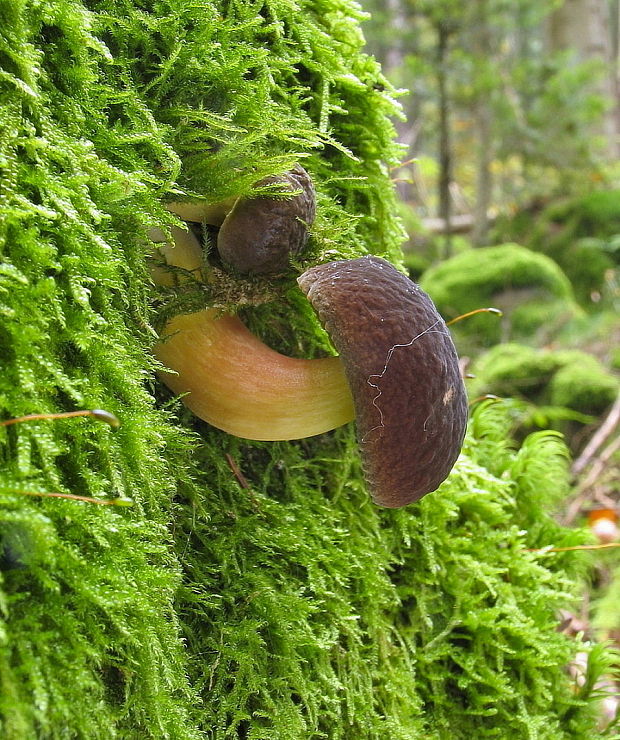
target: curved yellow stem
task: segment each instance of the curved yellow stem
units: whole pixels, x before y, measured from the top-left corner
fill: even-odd
[[[198,280],[202,266],[202,249],[196,237],[188,230],[173,226],[171,228],[172,244],[168,239],[163,231],[158,228],[149,229],[148,236],[158,247],[158,252],[167,265],[180,268],[189,273],[193,273]],[[164,266],[154,265],[151,269],[151,275],[156,284],[170,287],[175,285],[175,275]]]
[[[219,314],[215,309],[206,309],[195,313],[176,316],[164,328],[161,339],[154,348],[154,353],[167,370],[159,371],[160,379],[175,393],[183,396],[183,403],[196,415],[214,426],[238,437],[268,441],[298,439],[323,433],[351,421],[355,416],[352,398],[340,358],[294,359],[272,350],[248,330],[237,317]],[[190,231],[175,227],[171,231],[174,243],[170,243],[160,229],[151,229],[150,236],[168,264],[199,275],[202,264],[202,251],[199,243]],[[158,284],[171,285],[174,281],[172,275],[163,268],[155,268],[153,278]],[[194,208],[195,204],[167,204],[170,209],[185,217],[190,215],[179,206]]]
[[[217,203],[198,202],[184,202],[180,201],[170,202],[165,205],[167,209],[178,216],[185,221],[212,224],[210,225],[220,226],[234,205],[237,198],[233,197]]]
[[[162,364],[172,371],[160,371],[160,378],[176,394],[186,394],[182,401],[196,415],[216,427],[236,436],[249,439],[274,441],[304,438],[329,431],[354,419],[353,401],[340,359],[336,357],[308,360],[287,357],[269,348],[246,328],[238,318],[228,315],[218,317],[216,310],[207,309],[196,313],[174,317],[166,326],[161,341],[155,346],[155,354]]]

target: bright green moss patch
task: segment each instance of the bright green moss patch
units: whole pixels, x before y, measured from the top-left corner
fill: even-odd
[[[582,357],[576,357],[574,362],[569,362],[556,372],[550,384],[550,392],[551,402],[555,405],[568,407],[587,414],[600,415],[613,403],[617,395],[619,386],[618,379],[608,371],[593,356],[583,353]]]
[[[88,418],[0,427],[0,736],[8,738],[198,738],[226,739],[524,737],[541,740],[597,737],[587,690],[575,692],[563,669],[577,646],[556,632],[555,608],[571,603],[579,575],[577,556],[532,553],[527,548],[574,543],[579,537],[558,527],[547,512],[565,486],[564,448],[555,436],[533,437],[519,451],[507,447],[506,412],[492,406],[474,418],[466,452],[443,490],[405,511],[383,512],[372,506],[365,492],[353,428],[290,444],[243,443],[194,420],[158,385],[149,351],[160,298],[148,280],[146,226],[172,222],[160,203],[182,195],[213,199],[248,191],[256,180],[302,159],[318,185],[319,213],[307,261],[372,252],[396,257],[400,234],[387,167],[397,161],[388,114],[396,112],[377,64],[362,54],[358,6],[345,0],[317,2],[94,2],[0,2],[0,408],[3,418],[38,412],[104,407],[123,422],[117,431]],[[258,288],[240,283],[230,290],[257,331],[284,352],[315,354],[327,343],[289,277],[269,288],[260,308],[246,298]],[[24,496],[25,490],[133,500],[124,508]]]
[[[537,349],[516,343],[505,343],[492,348],[474,363],[472,371],[475,376],[469,387],[471,395],[492,393],[503,396],[518,396],[538,404],[548,404],[591,415],[600,415],[614,401],[618,390],[618,379],[593,356],[579,350],[555,350]]]
[[[449,319],[478,308],[493,306],[500,308],[505,314],[501,322],[484,315],[472,318],[453,328],[457,335],[469,338],[474,344],[489,346],[502,339],[513,339],[534,334],[562,324],[575,315],[576,309],[569,280],[551,259],[516,244],[507,244],[499,246],[469,249],[427,270],[421,277],[420,284],[432,297],[442,315]]]

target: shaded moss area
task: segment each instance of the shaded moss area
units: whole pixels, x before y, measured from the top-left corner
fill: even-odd
[[[543,543],[575,543],[582,535],[560,529],[546,512],[565,492],[565,450],[559,439],[549,434],[532,435],[519,451],[503,447],[510,420],[506,409],[489,405],[475,416],[465,455],[448,482],[436,494],[403,511],[377,511],[365,495],[349,429],[312,441],[261,447],[230,439],[226,449],[243,471],[247,487],[241,486],[226,462],[212,453],[220,438],[209,434],[201,451],[212,485],[191,501],[180,523],[185,547],[182,557],[194,582],[183,594],[182,604],[194,671],[204,696],[216,737],[340,738],[495,737],[499,729],[504,737],[566,738],[596,736],[585,699],[588,692],[574,694],[562,668],[574,648],[556,629],[554,609],[572,598],[578,560],[526,551]]]
[[[539,252],[546,254],[556,261],[569,278],[574,288],[576,296],[584,306],[591,305],[593,298],[596,302],[605,286],[606,273],[618,264],[620,252],[620,190],[600,190],[550,204],[546,207],[523,211],[498,225],[498,233],[502,239],[514,239]]]
[[[494,347],[477,360],[472,369],[476,377],[470,385],[472,394],[491,393],[508,396],[519,396],[540,404],[550,404],[565,407],[585,414],[600,415],[615,401],[618,388],[618,379],[593,356],[578,350],[554,350],[538,349],[515,343],[508,343]]]
[[[531,553],[528,548],[576,543],[581,535],[560,529],[547,512],[565,489],[565,447],[552,435],[532,437],[519,450],[507,447],[507,410],[492,405],[477,413],[458,468],[439,493],[403,511],[379,511],[367,500],[352,427],[306,441],[274,444],[239,441],[194,420],[156,383],[150,349],[160,297],[148,280],[146,226],[172,222],[161,201],[181,197],[214,199],[249,191],[256,180],[302,159],[318,185],[319,213],[307,261],[374,252],[396,258],[400,234],[387,167],[397,159],[387,115],[396,111],[376,63],[362,54],[358,6],[347,2],[96,2],[0,2],[0,409],[2,417],[83,408],[108,408],[123,421],[117,432],[89,418],[31,422],[0,429],[0,734],[10,740],[29,738],[375,738],[460,737],[595,738],[591,683],[577,691],[563,670],[577,646],[555,631],[555,609],[573,599],[580,568],[574,555]],[[250,302],[261,286],[242,282],[230,288],[229,303],[263,303],[246,311],[249,322],[283,352],[311,355],[325,350],[327,340],[287,276]],[[28,496],[27,491],[132,499],[128,508]],[[592,680],[602,668],[600,657],[590,665]]]
[[[491,306],[501,309],[504,315],[501,322],[484,315],[475,316],[454,327],[453,331],[474,348],[494,345],[499,341],[552,332],[575,316],[578,311],[568,279],[553,260],[517,244],[506,244],[498,246],[469,249],[427,270],[420,279],[420,284],[431,296],[443,316],[450,319],[475,309]]]

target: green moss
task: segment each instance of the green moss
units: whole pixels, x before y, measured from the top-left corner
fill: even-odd
[[[387,167],[397,159],[389,116],[396,111],[377,64],[362,54],[358,6],[346,0],[251,2],[19,0],[0,4],[0,408],[5,417],[83,407],[110,409],[123,421],[117,432],[90,419],[30,422],[0,429],[0,734],[10,740],[29,738],[309,738],[525,737],[540,740],[597,737],[589,688],[574,692],[563,669],[577,645],[555,631],[555,609],[571,601],[581,572],[575,554],[540,554],[527,548],[576,543],[581,535],[561,529],[547,512],[566,487],[565,449],[554,435],[534,436],[519,450],[507,446],[507,411],[491,406],[477,412],[459,467],[440,492],[403,511],[378,511],[366,497],[353,428],[295,443],[251,443],[230,437],[195,420],[157,384],[150,352],[159,298],[147,279],[145,226],[172,221],[160,202],[183,195],[213,199],[250,190],[252,182],[302,159],[315,176],[321,206],[307,261],[374,252],[395,258],[401,236]],[[249,321],[281,351],[316,353],[326,344],[314,317],[288,278],[269,287],[269,303],[246,313]],[[132,499],[130,509],[24,495],[27,491]],[[254,289],[239,283],[237,296]]]
[[[548,209],[548,217],[557,222],[567,221],[569,217],[576,218],[578,222],[576,236],[592,236],[609,237],[620,233],[620,190],[596,190],[564,203],[554,205]]]
[[[531,249],[546,254],[556,261],[571,281],[577,298],[585,306],[592,306],[592,296],[604,291],[606,273],[617,265],[620,253],[617,246],[617,240],[620,233],[620,190],[599,190],[551,204],[534,213],[522,212],[499,228],[503,238],[517,238]]]
[[[615,630],[620,619],[620,567],[616,558],[608,559],[606,566],[610,569],[608,585],[603,594],[597,599],[594,611],[593,627],[598,631],[601,636],[605,639]]]
[[[593,357],[583,353],[582,357],[573,362],[567,364],[556,372],[550,384],[550,399],[552,404],[567,407],[586,414],[598,415],[603,413],[614,401],[617,395],[619,387],[618,379],[609,372]]]
[[[517,396],[539,404],[548,404],[591,415],[601,414],[615,399],[618,389],[618,379],[593,356],[579,350],[551,350],[537,349],[516,343],[499,344],[481,356],[471,368],[475,378],[471,383],[470,392],[476,396],[486,393],[491,393],[503,396]]]
[[[532,335],[536,331],[544,332],[574,316],[576,310],[569,281],[552,260],[516,244],[508,244],[495,247],[487,247],[467,250],[431,268],[422,275],[421,285],[432,297],[440,312],[448,319],[478,308],[494,306],[504,311],[502,323],[487,315],[474,317],[454,327],[457,336],[467,337],[472,342],[488,346],[498,341]]]
[[[502,396],[521,396],[533,400],[538,399],[554,374],[561,365],[556,354],[513,342],[509,342],[495,346],[480,356],[472,367],[473,380],[469,381],[470,396],[476,396],[486,393],[493,393]]]
[[[553,559],[525,551],[542,543],[573,543],[581,536],[558,528],[546,511],[565,489],[565,451],[557,436],[535,435],[518,451],[503,448],[508,417],[505,410],[487,407],[476,415],[465,454],[455,473],[439,492],[406,511],[378,512],[369,502],[360,482],[359,462],[348,430],[303,443],[273,446],[251,445],[228,438],[226,448],[242,469],[251,488],[241,489],[225,462],[212,454],[222,437],[213,432],[206,437],[201,456],[213,485],[192,502],[179,526],[190,583],[184,599],[190,650],[196,657],[194,669],[204,693],[208,725],[220,728],[218,738],[249,732],[256,737],[396,738],[495,737],[500,727],[503,736],[550,738],[588,737],[589,719],[576,708],[561,667],[574,647],[555,630],[554,609],[571,598],[576,560],[556,555]],[[326,472],[324,460],[338,463]]]

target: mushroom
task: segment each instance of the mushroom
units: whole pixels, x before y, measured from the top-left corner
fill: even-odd
[[[311,225],[315,216],[315,192],[309,174],[298,164],[294,169],[281,176],[269,177],[257,184],[262,186],[275,184],[292,193],[298,192],[291,198],[239,198],[222,223],[217,240],[218,251],[224,263],[242,274],[260,274],[280,272],[288,267],[290,258],[298,255],[303,249],[307,240],[307,227]]]
[[[202,249],[198,240],[191,231],[173,225],[170,230],[173,240],[172,244],[168,239],[164,231],[158,228],[152,228],[147,232],[150,240],[158,245],[158,253],[164,264],[151,264],[151,275],[154,281],[159,285],[171,287],[175,285],[175,275],[168,267],[180,268],[179,276],[181,280],[190,276],[199,279],[202,266]]]
[[[356,260],[331,262],[310,269],[298,278],[298,283],[317,312],[341,357],[354,400],[359,444],[366,478],[375,503],[391,508],[407,505],[437,488],[450,472],[460,452],[467,420],[467,399],[456,352],[449,331],[428,295],[385,260],[375,257],[364,257]]]
[[[220,227],[237,200],[236,198],[230,198],[216,203],[180,201],[171,201],[166,204],[167,209],[176,215],[184,221],[196,223],[205,223]]]
[[[619,538],[620,534],[618,526],[618,513],[615,509],[605,508],[597,508],[588,512],[588,523],[592,532],[600,543],[607,544],[615,541]]]
[[[358,436],[369,490],[376,504],[391,508],[404,506],[435,490],[447,476],[459,454],[467,419],[466,396],[455,350],[448,329],[426,293],[385,260],[374,257],[332,262],[309,269],[297,281],[317,312],[341,357],[296,360],[271,350],[236,318],[210,309],[173,318],[165,328],[154,352],[166,369],[159,376],[195,414],[216,427],[240,437],[261,440],[299,439],[328,431],[357,417]]]
[[[217,239],[217,249],[225,265],[242,274],[267,274],[281,272],[289,267],[290,258],[299,255],[305,246],[308,235],[308,227],[314,222],[316,206],[315,190],[311,178],[303,167],[296,165],[293,169],[281,175],[268,177],[257,183],[258,187],[274,185],[285,193],[290,193],[292,197],[271,197],[263,196],[224,201],[214,204],[205,204],[176,202],[168,204],[168,208],[184,220],[204,222],[220,227]]]

